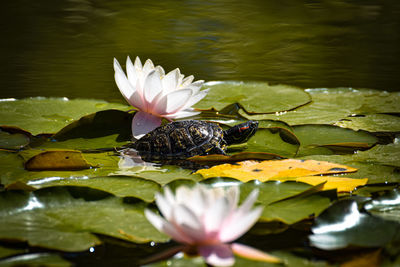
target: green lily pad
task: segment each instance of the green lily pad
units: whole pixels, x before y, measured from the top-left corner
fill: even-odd
[[[396,183],[381,183],[375,184],[377,183],[373,184],[369,184],[361,187],[356,188],[352,193],[354,195],[365,197],[372,197],[378,193],[379,195],[379,193],[392,190],[398,187],[398,184]]]
[[[307,184],[295,182],[284,182],[272,181],[261,183],[252,181],[241,185],[241,192],[242,198],[247,195],[255,188],[259,188],[260,191],[258,200],[264,207],[260,220],[269,222],[272,221],[280,221],[286,224],[292,224],[305,219],[310,218],[311,215],[317,215],[325,209],[331,202],[328,197],[318,194],[318,186],[312,186]]]
[[[139,170],[131,169],[123,170],[116,173],[122,175],[131,175],[145,179],[153,181],[161,185],[164,185],[176,180],[182,179],[187,180],[195,181],[197,182],[203,179],[202,175],[196,174],[192,174],[193,171],[188,169],[183,169],[177,166],[167,165],[151,170]]]
[[[102,190],[106,190],[108,181],[102,186],[102,181],[98,180],[90,180],[89,178],[103,177],[114,176],[129,176],[135,178],[150,180],[162,185],[178,179],[187,179],[195,181],[199,181],[203,179],[201,175],[192,174],[191,170],[169,165],[159,166],[154,166],[154,164],[140,163],[135,166],[127,167],[122,167],[124,159],[111,152],[103,153],[83,153],[84,159],[95,168],[71,171],[52,170],[44,171],[28,171],[24,169],[24,162],[22,157],[15,153],[0,151],[0,170],[3,172],[0,178],[1,183],[7,188],[12,189],[21,189],[25,188],[29,190],[42,187],[40,185],[46,186],[47,183],[56,185],[58,183],[64,184],[72,183],[78,187],[80,183],[84,186],[91,184]],[[23,154],[28,159],[34,155],[41,152],[41,150],[25,150]],[[109,193],[116,194],[123,194],[122,192],[128,193],[130,190],[114,190]],[[88,181],[80,181],[80,179],[86,180]],[[120,184],[124,184],[121,179]]]
[[[303,183],[288,181],[289,182],[270,181],[262,183],[255,181],[249,181],[251,182],[244,183],[240,186],[242,198],[247,195],[256,188],[260,191],[259,193],[258,202],[262,203],[262,205],[268,205],[274,202],[295,196],[300,194],[314,187],[313,186]]]
[[[286,85],[269,85],[268,83],[256,82],[248,82],[244,83],[238,82],[220,82],[216,83],[208,83],[205,86],[211,89],[207,96],[193,107],[200,109],[208,109],[213,108],[219,111],[233,103],[237,103],[243,107],[247,112],[254,113],[267,113],[290,110],[310,102],[311,98],[304,90]]]
[[[156,231],[146,219],[143,213],[144,207],[142,203],[126,204],[120,198],[110,197],[94,201],[87,201],[81,198],[73,198],[65,188],[50,188],[29,193],[15,192],[0,192],[0,218],[0,240],[15,240],[26,241],[32,246],[37,246],[66,251],[83,251],[101,242],[93,233],[106,235],[139,243],[148,242],[152,240],[160,242],[168,240],[165,236]]]
[[[23,130],[16,127],[6,127],[2,126],[4,127],[0,127],[0,149],[20,149],[24,147],[30,143],[31,139],[31,134]]]
[[[286,112],[279,112],[272,114],[252,115],[240,110],[239,114],[248,119],[259,120],[267,119],[272,120],[280,120],[292,125],[315,124],[333,124],[355,114],[391,113],[398,113],[400,108],[398,104],[400,100],[399,93],[390,93],[367,89],[337,88],[319,88],[306,90],[312,97],[313,102]]]
[[[20,177],[18,176],[26,172],[24,169],[24,164],[23,159],[17,154],[19,153],[3,151],[0,150],[0,173],[1,171],[0,180],[0,184],[6,185],[7,184],[15,178]]]
[[[277,220],[281,221],[287,224],[292,224],[298,222],[302,220],[311,218],[320,214],[324,210],[331,204],[331,199],[319,193],[316,193],[311,195],[301,196],[296,197],[273,203],[265,207],[262,214],[260,219],[264,221],[268,221]]]
[[[120,104],[109,103],[101,100],[88,100],[82,99],[70,100],[62,98],[47,98],[40,97],[36,98],[31,98],[9,101],[0,101],[0,125],[16,126],[28,131],[35,135],[42,133],[55,133],[73,121],[78,119],[85,115],[102,110],[111,109],[116,109],[127,110],[128,106]]]
[[[278,155],[281,157],[294,157],[296,154],[300,144],[296,137],[290,132],[285,129],[281,128],[271,128],[267,129],[259,129],[253,137],[248,140],[246,146],[247,146],[245,151],[252,152],[265,152]]]
[[[39,147],[43,149],[55,148],[85,150],[86,149],[100,149],[107,148],[111,149],[128,143],[132,138],[131,128],[132,114],[118,110],[106,110],[85,116],[63,128],[46,142],[31,146],[35,147]]]
[[[69,178],[53,177],[45,178],[37,180],[33,180],[26,183],[26,186],[32,187],[32,189],[38,189],[56,186],[73,186],[88,187],[107,192],[119,197],[133,197],[141,199],[147,202],[151,202],[154,201],[154,194],[160,190],[160,185],[152,181],[143,179],[138,177],[120,176],[105,176],[101,177],[94,177],[90,178],[86,177],[73,177]],[[17,190],[17,185],[15,185],[10,187]]]
[[[246,160],[263,160],[280,159],[281,157],[280,155],[264,152],[239,152],[234,154],[228,155],[217,154],[202,156],[197,156],[189,158],[188,160],[199,163],[204,164],[208,164],[212,165],[219,164],[222,162],[236,162]]]
[[[390,115],[386,114],[367,114],[367,115],[348,117],[339,121],[334,124],[344,128],[349,128],[355,130],[363,130],[371,132],[400,132],[400,117]]]
[[[377,145],[371,149],[366,151],[359,151],[353,158],[358,161],[362,162],[371,163],[375,163],[383,165],[387,165],[391,166],[400,167],[400,143],[393,143],[395,144],[381,145]]]
[[[118,163],[121,159],[113,153],[84,153],[85,160],[91,165],[97,167],[93,168],[73,171],[74,170],[67,171],[63,170],[33,171],[29,171],[25,170],[22,156],[26,157],[28,159],[33,155],[41,152],[41,150],[32,150],[34,149],[22,151],[19,155],[9,153],[7,154],[0,154],[6,161],[11,163],[10,167],[4,163],[3,167],[0,163],[1,168],[7,170],[1,177],[1,183],[7,187],[13,184],[18,183],[26,184],[28,182],[34,180],[39,180],[50,177],[73,178],[83,177],[82,178],[101,176],[106,176],[113,174],[119,170]]]
[[[52,267],[58,266],[56,267],[68,267],[73,265],[69,262],[61,257],[60,255],[47,253],[36,253],[34,254],[26,254],[20,255],[0,261],[0,267],[25,266],[29,266]]]
[[[282,121],[272,120],[260,120],[259,123],[259,128],[282,128],[292,133],[293,133],[293,131],[292,127],[288,124]]]
[[[327,209],[316,218],[314,226],[312,228],[313,233],[309,238],[312,245],[321,249],[330,250],[341,249],[349,246],[370,247],[381,247],[395,240],[400,240],[400,224],[392,221],[388,221],[359,211],[357,204],[354,200],[346,199],[337,202]]]
[[[394,189],[386,192],[382,195],[374,198],[364,204],[364,208],[371,213],[384,219],[389,220],[395,221],[400,223],[400,192],[398,188]]]
[[[0,259],[3,258],[8,257],[12,255],[20,254],[25,252],[25,249],[11,248],[6,247],[2,246],[0,246]],[[0,262],[0,267],[1,265],[1,260]]]
[[[368,89],[362,100],[362,106],[356,112],[360,114],[383,113],[400,113],[400,92],[390,92],[374,90]]]
[[[380,164],[374,163],[368,163],[357,161],[354,157],[358,154],[354,154],[350,155],[313,155],[301,157],[299,158],[307,160],[314,159],[312,160],[326,161],[341,164],[352,167],[357,169],[357,172],[344,174],[343,176],[351,178],[368,178],[368,183],[377,183],[392,182],[396,182],[400,181],[400,174],[396,168],[392,166],[385,166]]]
[[[238,113],[248,119],[261,120],[281,120],[291,125],[314,124],[331,124],[352,114],[355,109],[361,106],[356,100],[358,96],[351,89],[340,89],[331,88],[327,89],[313,89],[305,90],[312,96],[312,102],[300,107],[286,112],[278,112],[274,114],[268,114],[256,115],[248,114],[242,110]]]
[[[293,126],[293,130],[295,134],[300,141],[301,147],[298,155],[311,154],[311,149],[318,153],[322,153],[325,151],[315,150],[315,148],[323,146],[331,150],[353,150],[370,148],[372,146],[379,140],[373,135],[364,131],[354,131],[350,129],[346,129],[335,126],[325,125],[302,125],[298,126]]]

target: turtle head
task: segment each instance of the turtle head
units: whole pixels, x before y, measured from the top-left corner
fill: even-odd
[[[223,137],[227,145],[243,143],[247,141],[250,137],[254,135],[258,128],[258,122],[256,121],[249,121],[244,123],[236,125],[227,130],[224,131],[224,133]]]

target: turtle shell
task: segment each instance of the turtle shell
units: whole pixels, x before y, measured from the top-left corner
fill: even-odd
[[[161,126],[150,132],[134,143],[130,147],[138,151],[139,155],[144,159],[162,160],[167,159],[182,159],[198,155],[217,154],[221,154],[225,147],[225,142],[223,139],[223,131],[220,126],[214,123],[192,120],[182,121],[172,122],[166,125]]]

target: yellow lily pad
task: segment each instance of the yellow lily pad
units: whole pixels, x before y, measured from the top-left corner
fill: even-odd
[[[276,179],[282,181],[293,180],[297,182],[301,182],[306,183],[312,185],[316,185],[324,183],[321,190],[326,190],[337,189],[338,192],[350,192],[359,186],[367,185],[368,178],[359,179],[342,177],[326,176],[306,176],[304,177],[292,178],[288,178]]]
[[[226,164],[218,165],[208,169],[201,169],[196,172],[206,178],[215,177],[230,177],[238,179],[244,182],[257,179],[261,181],[276,180],[277,178],[300,177],[315,175],[333,174],[340,173],[355,172],[357,169],[347,166],[323,161],[288,159],[282,160],[272,160],[259,162],[255,161],[245,161],[239,162],[234,165],[230,164]]]
[[[87,169],[92,167],[86,160],[83,156],[81,152],[77,151],[47,151],[39,154],[29,159],[25,164],[25,168],[28,170],[33,170],[37,171],[44,170],[78,170]]]

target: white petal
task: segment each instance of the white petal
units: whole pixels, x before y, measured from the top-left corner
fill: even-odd
[[[189,108],[200,101],[201,100],[206,96],[209,91],[209,89],[205,89],[207,90],[203,90],[192,96],[188,102],[186,104],[183,109],[185,109]]]
[[[192,189],[186,186],[181,186],[176,189],[175,194],[176,203],[183,204],[185,204],[191,200],[192,193]]]
[[[194,79],[194,77],[195,76],[191,75],[187,77],[182,80],[182,82],[181,87],[184,88],[185,88],[191,84]]]
[[[178,68],[172,71],[171,71],[167,74],[165,76],[162,80],[162,82],[163,88],[165,92],[163,93],[166,94],[175,91],[178,85],[179,79],[179,70]]]
[[[221,228],[222,224],[229,213],[230,212],[229,207],[229,203],[227,199],[228,198],[222,197],[218,199],[209,207],[209,208],[204,215],[205,215],[204,221],[206,230],[208,234],[209,233],[218,232]]]
[[[147,112],[147,104],[144,100],[143,94],[142,96],[140,93],[140,91],[143,91],[138,87],[136,87],[137,89],[131,96],[128,100],[128,101],[132,106],[137,108],[141,111]]]
[[[184,107],[191,97],[191,90],[187,89],[182,89],[184,90],[178,90],[170,93],[163,97],[155,107],[156,109],[159,113],[157,114],[166,115],[175,113]]]
[[[129,100],[132,95],[135,91],[135,88],[131,85],[123,71],[120,65],[116,59],[114,57],[114,61],[115,79],[116,83],[121,93],[126,99],[130,104],[131,104]]]
[[[166,234],[175,240],[179,242],[186,243],[190,243],[193,241],[181,233],[170,223],[160,216],[151,211],[147,209],[145,211],[145,216],[156,229]]]
[[[242,244],[236,243],[234,243],[230,245],[233,252],[233,253],[237,255],[247,259],[266,262],[273,263],[280,263],[281,261],[280,259],[276,257],[257,249]]]
[[[127,58],[126,66],[127,74],[129,82],[133,85],[136,85],[137,81],[137,75],[136,70],[129,56]]]
[[[143,87],[144,93],[144,97],[147,102],[150,103],[162,92],[162,86],[160,76],[158,72],[154,70],[149,73],[145,79]]]
[[[190,117],[200,114],[200,112],[187,110],[183,110],[173,114],[164,115],[162,116],[168,119],[178,119]]]
[[[195,213],[198,218],[201,218],[205,212],[206,210],[206,202],[205,200],[207,196],[205,195],[199,186],[196,186],[196,187],[192,189],[192,193],[191,196],[190,201],[186,201],[186,205]]]
[[[223,226],[218,239],[222,242],[230,242],[237,239],[244,234],[256,223],[262,212],[262,207],[258,207],[253,210],[243,215],[243,214],[238,215],[237,213],[232,216],[229,223]]]
[[[149,59],[147,59],[143,67],[143,71],[145,75],[154,70],[155,68],[153,62]]]
[[[195,214],[188,208],[184,205],[175,205],[172,210],[173,214],[174,222],[179,225],[185,225],[192,228],[193,229],[202,229],[202,225]]]
[[[216,266],[231,266],[234,264],[235,260],[231,249],[229,245],[225,244],[219,244],[221,245],[207,246],[202,246],[198,247],[199,253],[205,260],[209,265]]]
[[[227,191],[226,193],[228,201],[229,201],[230,207],[231,209],[235,209],[237,206],[239,199],[240,195],[240,191],[239,186],[231,186]]]
[[[139,111],[137,111],[132,121],[132,130],[133,136],[137,139],[139,139],[144,135],[153,130],[161,125],[161,118],[145,112]]]
[[[171,206],[175,201],[176,201],[174,196],[171,190],[167,185],[164,189],[164,194],[165,198]]]
[[[162,194],[158,193],[156,193],[156,197],[155,198],[157,206],[164,217],[165,218],[168,220],[172,219],[171,218],[172,210],[172,206],[168,201]]]
[[[145,209],[145,215],[148,220],[155,228],[161,232],[163,232],[163,225],[165,221],[162,217],[147,209]]]
[[[193,94],[195,94],[199,92],[201,88],[204,83],[204,81],[202,80],[198,80],[200,81],[197,81],[189,85],[188,88],[190,88],[193,92]]]
[[[142,65],[142,64],[139,57],[137,56],[135,60],[135,64],[134,64],[137,69],[141,70],[143,68]]]
[[[155,69],[158,73],[159,71],[160,77],[162,77],[166,74],[165,73],[164,69],[160,66],[156,66]]]

